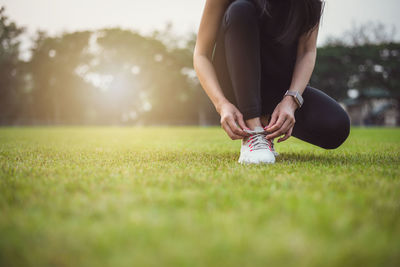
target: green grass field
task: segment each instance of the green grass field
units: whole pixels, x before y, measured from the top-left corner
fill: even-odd
[[[400,129],[352,129],[349,139],[338,150],[324,150],[292,138],[275,146],[280,154],[275,165],[243,166],[237,163],[240,141],[231,141],[220,128],[177,127],[173,128],[105,128],[40,127],[36,128],[0,128],[0,266],[400,266]]]

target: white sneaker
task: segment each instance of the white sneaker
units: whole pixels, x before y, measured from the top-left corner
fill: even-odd
[[[270,144],[272,153],[273,153],[276,158],[279,154],[279,153],[275,151],[274,146],[274,141],[272,140],[267,140]]]
[[[250,134],[250,136],[243,139],[242,140],[241,150],[240,155],[238,162],[242,164],[248,164],[271,163],[275,163],[275,157],[272,151],[271,141],[270,141],[265,138],[267,133],[262,127],[255,127],[254,131],[248,130],[244,130]]]

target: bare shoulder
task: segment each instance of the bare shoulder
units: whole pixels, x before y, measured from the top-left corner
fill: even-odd
[[[200,54],[205,55],[210,58],[216,38],[219,26],[225,11],[231,1],[229,0],[206,0],[201,19],[200,24],[198,31],[196,45],[195,50],[195,54]]]

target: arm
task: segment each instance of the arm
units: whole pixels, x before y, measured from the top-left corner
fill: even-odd
[[[298,48],[297,54],[297,58],[293,75],[291,85],[289,89],[291,91],[297,91],[301,94],[303,93],[310,79],[315,66],[315,64],[317,53],[317,49],[316,45],[318,32],[318,24],[315,29],[309,35],[304,35],[300,38]]]
[[[216,72],[211,61],[212,54],[216,40],[217,35],[220,24],[225,11],[229,3],[227,0],[207,0],[205,6],[200,24],[193,56],[193,62],[194,68],[201,84],[206,93],[214,105],[217,111],[221,116],[221,125],[223,128],[232,139],[241,139],[249,134],[243,131],[243,128],[247,128],[246,124],[244,123],[242,115],[238,109],[226,99],[217,78]],[[240,125],[240,129],[237,125]]]
[[[298,91],[300,95],[303,93],[311,77],[315,64],[317,52],[317,48],[316,46],[319,27],[319,23],[312,31],[304,34],[300,37],[297,52],[297,57],[291,83],[289,90],[292,91]],[[271,133],[266,137],[269,139],[275,138],[284,134],[285,136],[279,139],[278,142],[286,141],[291,135],[295,122],[294,112],[298,107],[292,96],[285,96],[277,106],[272,114],[270,122],[266,127],[266,130]]]

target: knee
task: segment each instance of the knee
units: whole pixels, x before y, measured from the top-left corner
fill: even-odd
[[[231,3],[226,11],[225,16],[225,21],[226,25],[229,25],[236,22],[243,23],[243,22],[253,20],[256,16],[257,10],[255,5],[251,2],[247,0],[237,0],[232,3]]]
[[[350,119],[348,115],[344,110],[340,115],[335,113],[336,117],[331,120],[329,124],[329,128],[326,137],[327,137],[325,141],[321,146],[322,148],[327,149],[335,149],[341,146],[345,141],[348,137],[350,133]]]

